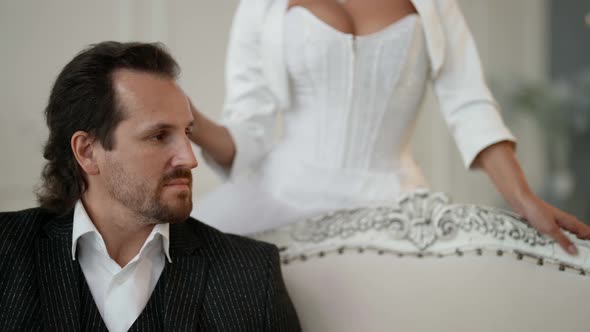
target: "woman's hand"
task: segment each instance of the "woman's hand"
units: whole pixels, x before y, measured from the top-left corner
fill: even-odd
[[[218,124],[208,118],[194,106],[191,100],[188,99],[191,112],[194,118],[194,129],[190,135],[189,138],[196,144],[206,153],[213,158],[217,164],[225,168],[230,168],[233,162],[236,152],[235,142],[226,127]]]
[[[583,223],[575,217],[545,202],[532,193],[514,153],[513,142],[501,142],[490,146],[481,152],[474,163],[476,167],[481,167],[488,175],[500,193],[515,212],[523,217],[535,228],[540,232],[547,235],[553,239],[567,252],[573,255],[577,254],[577,249],[561,230],[561,228],[568,230],[583,239],[590,239],[590,226]]]
[[[590,239],[590,227],[571,215],[545,202],[535,195],[532,194],[527,197],[523,198],[515,212],[524,218],[534,227],[542,233],[547,235],[556,241],[564,250],[573,255],[577,254],[577,249],[567,236],[562,232],[561,228],[565,229],[573,233],[579,238],[586,239]]]

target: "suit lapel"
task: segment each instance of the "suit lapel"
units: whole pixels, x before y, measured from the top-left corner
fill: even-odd
[[[80,330],[79,319],[80,309],[79,286],[79,279],[81,271],[78,263],[71,258],[72,226],[72,213],[62,217],[56,218],[48,222],[43,229],[44,233],[37,242],[36,251],[36,262],[38,270],[37,276],[41,301],[43,308],[44,321],[46,330],[53,331],[75,331]]]
[[[190,221],[170,226],[170,252],[172,263],[167,263],[161,279],[165,282],[164,294],[164,323],[167,331],[192,331],[197,330],[199,317],[202,311],[202,304],[206,288],[209,264],[200,247],[202,240],[197,235],[195,228]]]

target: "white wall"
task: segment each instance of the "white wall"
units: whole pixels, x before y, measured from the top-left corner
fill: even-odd
[[[120,40],[163,41],[182,66],[181,84],[199,108],[212,117],[216,117],[221,107],[223,96],[223,69],[227,36],[236,1],[174,0],[113,0],[91,1],[58,0],[54,1],[12,0],[0,0],[0,151],[0,210],[13,210],[35,205],[34,186],[38,181],[43,161],[41,154],[42,146],[47,134],[42,115],[52,83],[60,69],[85,45],[105,40]],[[544,0],[460,0],[479,47],[486,72],[499,79],[512,76],[544,77],[546,69]],[[466,172],[432,99],[428,98],[418,126],[414,144],[417,157],[434,189],[447,191],[458,201],[498,205],[500,200],[483,174]],[[519,139],[519,152],[526,170],[535,186],[544,174],[539,162],[543,154],[534,130],[510,123]],[[202,161],[195,173],[196,197],[203,195],[219,182]]]

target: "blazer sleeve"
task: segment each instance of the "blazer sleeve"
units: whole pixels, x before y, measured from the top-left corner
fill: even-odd
[[[270,150],[274,142],[277,109],[279,104],[269,88],[263,72],[261,50],[261,33],[267,5],[267,1],[251,1],[241,0],[238,5],[231,27],[226,61],[225,78],[226,91],[224,105],[220,122],[228,129],[236,145],[236,153],[231,169],[224,168],[217,164],[211,157],[204,153],[204,158],[217,174],[224,178],[232,178],[254,168],[257,164]]]
[[[473,168],[473,163],[478,154],[488,146],[503,141],[515,142],[515,138],[502,120],[497,102],[495,101],[486,84],[479,57],[474,40],[456,0],[439,0],[437,4],[445,41],[444,46],[444,62],[433,82],[435,95],[437,96],[441,112],[457,145],[466,168]]]
[[[301,331],[301,327],[297,315],[296,311],[287,291],[282,275],[279,255],[277,249],[273,245],[273,249],[269,262],[269,288],[268,286],[267,326],[266,331],[289,332],[294,332]]]

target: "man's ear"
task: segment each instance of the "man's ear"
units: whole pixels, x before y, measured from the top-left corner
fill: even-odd
[[[95,175],[100,173],[97,161],[96,139],[86,132],[82,131],[77,131],[72,135],[71,142],[71,147],[75,157],[78,163],[83,170],[89,175]]]

